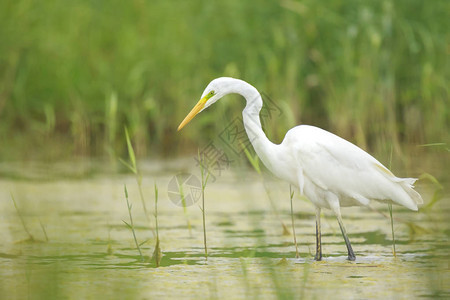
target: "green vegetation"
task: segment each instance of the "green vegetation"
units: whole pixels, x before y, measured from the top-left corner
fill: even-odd
[[[206,163],[206,160],[202,158],[200,152],[198,152],[198,158],[199,166],[201,174],[201,187],[202,205],[200,208],[202,213],[202,217],[203,233],[204,242],[205,260],[207,260],[208,256],[207,246],[206,231],[206,225],[205,218],[206,220],[205,211],[205,191],[206,187],[210,174],[211,173],[207,170],[211,167],[209,166],[205,166],[202,164]]]
[[[36,241],[35,239],[30,232],[27,227],[21,212],[18,207],[14,197],[12,193],[10,194],[12,200],[18,216],[19,216],[22,226],[25,232],[27,233],[28,237],[25,241],[33,242]]]
[[[394,257],[397,257],[396,252],[395,236],[394,227],[393,210],[392,203],[388,203],[388,208],[390,219],[391,228],[392,240],[392,249]],[[389,165],[388,163],[389,169],[391,169],[392,163],[393,148],[391,146],[391,149],[389,159]]]
[[[293,202],[294,192],[292,189],[292,185],[290,185],[290,192],[289,190],[290,196],[290,207],[291,219],[292,231],[294,239],[294,243],[296,251],[296,258],[298,258],[300,257],[298,249],[298,246],[296,238],[295,227],[294,221]]]
[[[162,257],[162,252],[160,246],[159,232],[158,217],[158,189],[156,183],[154,184],[155,202],[155,211],[154,215],[155,219],[156,237],[156,239],[155,248],[151,259],[155,261],[155,266],[159,268]]]
[[[313,299],[332,298],[449,298],[448,260],[449,238],[448,156],[449,152],[449,36],[448,0],[316,1],[311,0],[241,1],[184,1],[100,0],[58,1],[0,0],[0,220],[0,295],[11,299],[42,298],[171,298],[187,297],[216,299],[249,298]],[[297,124],[311,124],[327,129],[363,147],[385,164],[392,159],[392,169],[402,177],[421,175],[417,188],[426,201],[417,214],[400,207],[387,214],[385,205],[374,207],[385,219],[365,209],[355,208],[343,211],[356,242],[357,263],[347,263],[338,226],[325,212],[327,260],[313,263],[314,236],[311,227],[315,213],[306,197],[290,193],[290,204],[286,198],[287,186],[270,181],[263,182],[264,189],[245,171],[215,180],[202,168],[202,212],[188,207],[188,186],[179,184],[183,212],[167,200],[167,180],[178,172],[193,172],[190,168],[171,159],[140,165],[140,158],[162,158],[192,155],[212,141],[220,143],[219,135],[234,118],[240,117],[245,101],[232,95],[194,120],[178,135],[175,129],[197,101],[209,80],[221,76],[239,77],[251,83],[282,111],[263,118],[262,123],[269,138],[280,143],[287,130]],[[252,148],[243,145],[243,154],[227,157],[227,163],[246,164],[262,175],[264,167]],[[301,237],[301,247],[294,252],[287,218],[291,219],[293,235]],[[137,179],[136,194],[121,184]],[[154,204],[149,197],[152,187],[142,178],[154,178]],[[206,231],[206,200],[208,204],[208,246]],[[143,241],[151,228],[155,237]],[[398,259],[392,259],[391,246],[395,247]],[[204,250],[198,239],[203,232]],[[266,193],[271,206],[263,201]]]
[[[146,218],[149,220],[149,215],[146,206],[142,188],[142,176],[139,172],[137,166],[136,158],[134,150],[129,136],[128,130],[125,126],[125,134],[128,152],[130,163],[128,163],[124,160],[119,158],[119,161],[131,171],[135,174],[140,196],[141,201]]]
[[[388,207],[390,218],[391,229],[392,239],[392,251],[395,258],[396,256],[396,251],[395,236],[394,227],[393,214],[393,210],[392,203],[388,203]]]
[[[139,244],[137,239],[135,231],[135,227],[133,221],[131,210],[132,210],[132,204],[129,202],[128,197],[128,192],[125,184],[124,186],[124,190],[127,207],[129,215],[130,222],[129,223],[123,220],[122,220],[125,225],[132,231],[133,237],[136,247],[137,251],[138,250],[141,260],[142,261],[144,261],[144,257],[140,248],[141,244]]]
[[[19,208],[16,202],[14,195],[10,192],[10,196],[14,205],[14,207],[21,222],[21,224],[24,230],[28,236],[28,238],[21,240],[16,241],[16,243],[40,243],[44,241],[42,241],[34,238],[27,226],[22,212]],[[45,238],[45,242],[49,241],[47,233],[44,224],[39,219],[39,223]]]
[[[206,2],[196,0],[187,2],[157,1],[55,1],[8,0],[0,2],[0,140],[9,142],[0,151],[1,156],[8,159],[35,158],[51,159],[71,157],[75,155],[119,156],[125,152],[123,136],[118,129],[127,125],[133,138],[137,157],[195,152],[196,146],[213,138],[242,108],[242,101],[225,101],[191,124],[182,137],[176,134],[176,127],[197,100],[207,83],[217,76],[231,76],[243,78],[271,97],[283,111],[283,117],[273,117],[265,123],[269,138],[280,142],[287,129],[298,123],[314,124],[332,131],[366,148],[377,151],[388,141],[394,142],[394,151],[400,151],[403,144],[420,144],[441,143],[449,140],[448,73],[448,0],[438,0],[430,2],[417,0],[381,1],[330,1],[325,5],[318,1],[244,1]]]

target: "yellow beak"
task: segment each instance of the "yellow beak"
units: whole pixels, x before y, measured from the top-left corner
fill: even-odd
[[[199,101],[185,118],[180,124],[178,128],[178,132],[179,131],[196,116],[204,107],[207,99],[204,97]]]

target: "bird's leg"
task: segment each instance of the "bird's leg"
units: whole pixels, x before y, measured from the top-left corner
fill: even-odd
[[[322,256],[321,237],[321,229],[320,220],[321,208],[317,207],[316,210],[316,252],[315,259],[316,261],[320,261],[322,260]]]
[[[348,251],[348,260],[353,261],[357,258],[356,257],[354,253],[350,242],[347,235],[346,230],[343,223],[340,212],[337,215],[337,217],[341,231],[347,247]]]

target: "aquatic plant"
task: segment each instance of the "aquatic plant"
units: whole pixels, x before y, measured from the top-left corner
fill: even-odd
[[[160,266],[160,262],[162,258],[162,252],[160,246],[159,232],[158,217],[158,189],[155,181],[154,187],[155,199],[155,210],[154,214],[155,220],[156,240],[155,248],[152,256],[152,260],[154,260],[157,268]]]
[[[290,211],[291,215],[292,231],[294,240],[294,244],[296,249],[296,258],[299,258],[299,254],[297,242],[296,237],[294,221],[293,204],[294,190],[293,192],[292,187],[291,185],[289,186],[290,190],[290,206],[291,210]]]
[[[130,163],[129,163],[124,160],[120,158],[119,157],[120,162],[124,165],[131,171],[135,174],[140,196],[141,201],[146,218],[149,220],[149,217],[145,202],[145,201],[142,188],[142,176],[138,170],[137,165],[135,153],[130,139],[127,127],[125,127],[125,134],[128,152]]]
[[[198,157],[199,165],[201,176],[201,180],[202,202],[202,206],[200,207],[202,214],[203,233],[204,243],[205,259],[206,261],[208,257],[207,244],[206,234],[205,213],[205,190],[210,174],[208,170],[209,166],[204,167],[203,163],[206,163],[204,159],[203,161],[200,154],[200,151],[198,151]]]
[[[129,215],[129,219],[130,219],[129,223],[123,220],[122,220],[125,225],[132,231],[133,238],[136,246],[137,251],[138,250],[141,260],[142,261],[144,261],[144,257],[142,254],[142,252],[136,236],[134,225],[131,211],[132,209],[132,204],[129,202],[128,197],[128,192],[125,184],[124,186],[124,190],[127,207]]]
[[[394,225],[393,214],[393,210],[392,203],[387,203],[390,217],[391,228],[392,240],[392,249],[394,257],[396,257],[396,245],[395,240]],[[392,160],[393,148],[391,145],[391,150],[390,152],[388,168],[390,169],[392,165]]]
[[[111,238],[111,228],[109,224],[109,221],[107,224],[108,231],[108,235],[107,246],[106,252],[108,255],[112,255],[113,253],[112,243]]]
[[[18,243],[28,242],[35,243],[40,243],[44,241],[37,239],[35,239],[26,225],[23,215],[16,202],[15,199],[14,195],[10,191],[10,195],[17,213],[21,222],[22,226],[24,230],[27,234],[29,238],[22,240],[18,241]],[[45,242],[48,242],[49,240],[44,224],[42,223],[40,219],[38,219],[40,226],[45,238]]]
[[[44,224],[40,221],[42,220],[39,220],[39,223],[45,237],[45,241],[48,242],[49,240]]]
[[[110,97],[106,98],[105,103],[104,121],[105,125],[105,148],[110,158],[111,162],[115,166],[117,162],[116,155],[116,151],[114,146],[117,138],[117,126],[118,120],[117,122],[118,108],[118,98],[117,93],[112,92]]]
[[[392,240],[393,254],[395,258],[396,256],[396,248],[395,237],[394,228],[393,211],[392,204],[390,203],[388,203],[388,208],[390,217]]]
[[[12,200],[17,213],[21,222],[23,228],[26,233],[27,233],[28,237],[29,238],[24,241],[28,241],[32,242],[36,241],[35,239],[30,232],[27,227],[21,212],[18,207],[13,194],[11,193],[10,192],[11,198]]]

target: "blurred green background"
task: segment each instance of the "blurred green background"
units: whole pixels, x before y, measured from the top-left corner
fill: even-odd
[[[177,126],[195,103],[210,80],[222,76],[233,76],[247,81],[272,98],[282,110],[284,116],[270,119],[266,127],[267,136],[276,142],[280,142],[288,128],[303,123],[316,125],[336,133],[368,150],[377,151],[389,144],[400,150],[406,145],[441,143],[449,140],[448,57],[449,51],[449,0],[424,1],[420,0],[384,1],[335,0],[324,2],[311,0],[291,1],[142,1],[95,0],[63,1],[2,0],[0,6],[0,153],[2,159],[65,159],[75,156],[117,156],[126,152],[123,127],[128,126],[139,157],[173,156],[196,152],[197,147],[214,138],[232,118],[240,115],[245,102],[232,95],[198,117],[180,135],[176,131]]]

